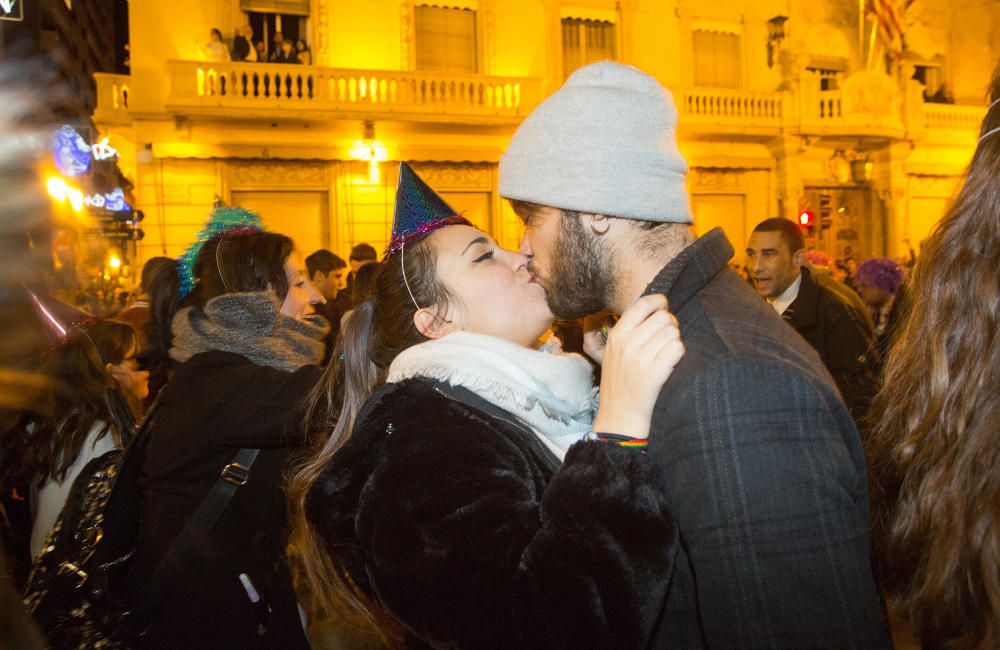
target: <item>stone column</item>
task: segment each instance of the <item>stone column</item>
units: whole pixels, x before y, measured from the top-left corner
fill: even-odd
[[[797,219],[800,201],[804,192],[801,155],[809,145],[804,137],[784,135],[774,138],[766,144],[776,163],[775,170],[776,181],[775,186],[778,202],[778,216],[793,220]]]
[[[876,157],[874,187],[882,203],[885,217],[884,221],[885,225],[882,242],[873,241],[873,250],[894,257],[903,252],[902,244],[907,222],[907,197],[908,177],[905,170],[905,164],[912,150],[912,144],[908,141],[897,141],[880,150]]]

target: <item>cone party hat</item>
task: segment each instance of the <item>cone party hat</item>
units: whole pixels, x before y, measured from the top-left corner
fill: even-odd
[[[401,161],[399,172],[391,240],[384,252],[385,257],[399,250],[406,244],[422,237],[446,225],[470,223],[452,208],[417,175],[407,163]]]

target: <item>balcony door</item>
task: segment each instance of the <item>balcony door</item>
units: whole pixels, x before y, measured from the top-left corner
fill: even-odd
[[[321,191],[232,191],[232,204],[258,213],[267,229],[291,237],[303,258],[319,248],[329,247],[329,236],[323,237],[328,230],[329,210],[328,193]]]

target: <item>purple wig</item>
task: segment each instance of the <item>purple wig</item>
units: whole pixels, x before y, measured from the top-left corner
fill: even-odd
[[[897,294],[904,278],[902,269],[899,264],[889,258],[881,257],[875,257],[866,260],[859,264],[854,276],[854,282],[856,286],[867,286],[877,288],[893,295]]]

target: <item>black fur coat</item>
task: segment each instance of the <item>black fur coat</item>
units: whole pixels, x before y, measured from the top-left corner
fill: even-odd
[[[337,555],[358,585],[382,604],[416,636],[436,648],[639,648],[645,646],[667,593],[678,542],[677,529],[660,487],[662,479],[644,453],[595,441],[573,444],[561,465],[526,426],[467,390],[426,379],[414,379],[382,387],[365,405],[352,436],[327,467],[306,501],[307,516],[321,532],[329,551]]]

